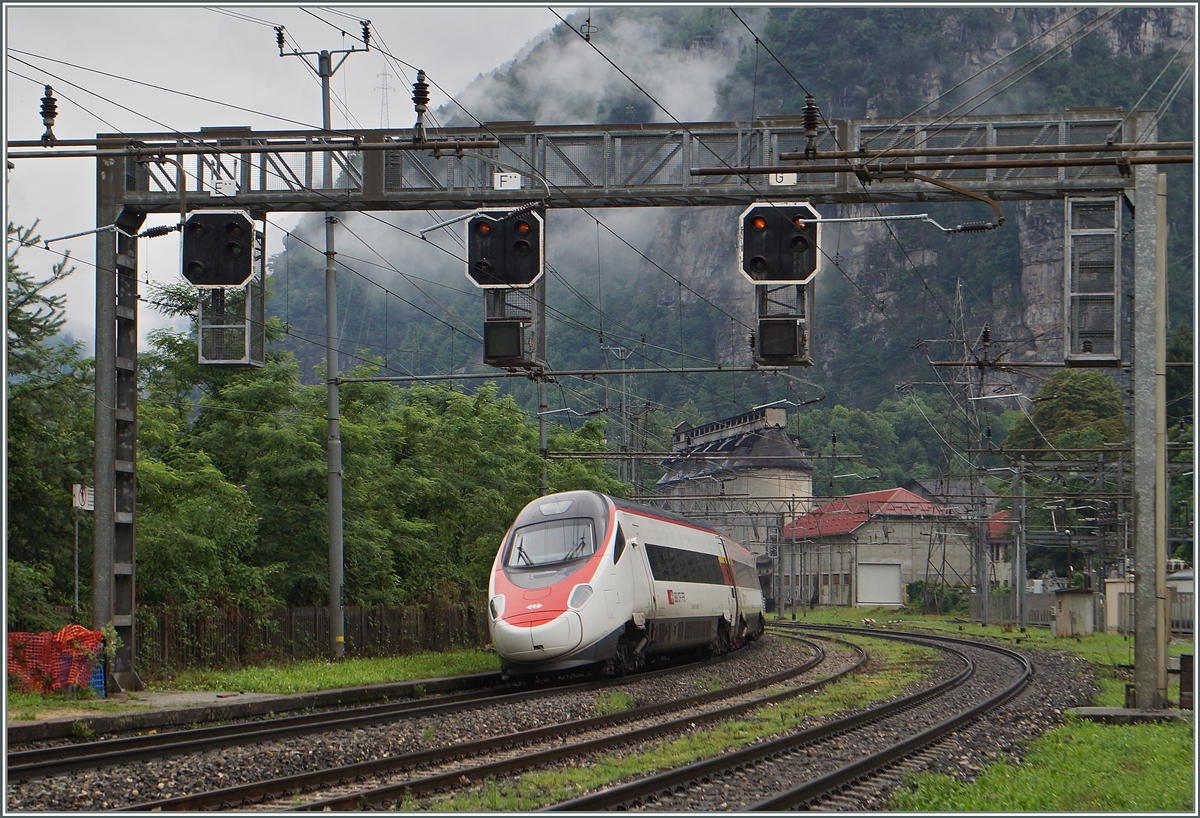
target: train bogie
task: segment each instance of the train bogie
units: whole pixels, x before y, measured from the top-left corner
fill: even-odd
[[[521,511],[497,553],[490,584],[489,625],[495,647],[508,673],[536,673],[595,665],[617,674],[637,667],[652,656],[699,648],[721,653],[756,638],[762,632],[762,599],[750,552],[710,529],[669,513],[592,492],[569,492],[536,499]]]

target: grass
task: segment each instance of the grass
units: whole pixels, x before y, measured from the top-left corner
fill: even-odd
[[[437,811],[530,811],[550,803],[571,799],[589,790],[614,783],[630,776],[647,774],[700,760],[784,731],[807,727],[806,722],[847,709],[861,707],[893,696],[927,675],[931,665],[942,654],[932,649],[857,636],[854,641],[862,643],[878,663],[872,673],[859,673],[806,696],[759,708],[738,719],[693,729],[682,737],[666,740],[643,752],[608,751],[592,766],[573,767],[563,770],[529,772],[500,786],[491,780],[471,791],[444,798],[432,806]]]
[[[147,681],[147,690],[198,691],[229,691],[285,694],[311,692],[328,689],[498,671],[499,660],[494,653],[475,650],[441,653],[423,653],[400,657],[347,659],[338,663],[316,660],[266,667],[253,667],[236,670],[207,670],[181,671],[170,681]],[[8,693],[6,711],[9,721],[27,721],[82,711],[99,713],[135,710],[145,706],[139,702],[135,693],[121,699],[97,698],[89,691],[79,691],[76,695],[58,693],[47,696],[10,689]],[[414,691],[419,697],[424,691],[418,686]]]
[[[636,706],[636,700],[625,691],[602,692],[597,695],[593,711],[598,715],[610,715],[632,709]]]
[[[1094,812],[1099,811],[1142,812],[1194,812],[1192,775],[1194,749],[1191,723],[1170,723],[1129,726],[1105,725],[1072,718],[1063,726],[1052,730],[1030,743],[1024,764],[1017,765],[1003,760],[988,766],[975,782],[966,784],[944,774],[921,774],[909,778],[910,789],[898,791],[888,806],[893,810],[947,812],[970,811]]]
[[[56,713],[75,712],[107,713],[129,710],[129,705],[98,697],[91,690],[82,690],[74,693],[60,692],[48,696],[17,690],[10,687],[7,693],[6,712],[8,721],[32,721],[44,716],[52,716]]]
[[[796,622],[802,623],[861,626],[861,618],[874,618],[878,627],[905,630],[927,630],[954,636],[986,636],[1006,644],[1074,654],[1096,665],[1113,667],[1132,664],[1134,640],[1130,635],[1111,633],[1098,633],[1082,638],[1056,638],[1047,627],[1029,626],[1024,634],[1010,626],[998,625],[984,626],[967,621],[967,616],[927,614],[907,609],[827,607],[809,611],[798,611]],[[1169,654],[1175,656],[1193,651],[1193,641],[1186,639],[1177,639],[1169,644]],[[888,620],[902,619],[898,625],[887,625]],[[790,614],[778,619],[782,622],[791,622]]]
[[[310,692],[329,689],[499,671],[499,660],[494,653],[477,650],[467,650],[443,653],[425,653],[396,657],[346,659],[337,663],[321,660],[312,660],[277,666],[255,667],[224,671],[212,670],[180,671],[170,683],[154,683],[150,689],[235,691],[286,694]]]

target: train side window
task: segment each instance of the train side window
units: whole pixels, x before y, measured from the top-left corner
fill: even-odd
[[[613,555],[613,560],[614,564],[618,562],[622,555],[625,548],[626,542],[622,527],[618,522],[616,530],[615,545]]]

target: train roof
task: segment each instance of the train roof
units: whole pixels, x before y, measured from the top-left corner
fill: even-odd
[[[606,495],[617,507],[634,512],[650,515],[675,521],[692,527],[711,532],[726,539],[730,539],[715,529],[708,525],[688,518],[678,513],[624,499]]]

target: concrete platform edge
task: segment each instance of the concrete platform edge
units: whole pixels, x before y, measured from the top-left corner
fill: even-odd
[[[143,730],[197,723],[215,722],[314,708],[356,704],[389,699],[411,698],[418,685],[428,694],[453,692],[500,681],[500,673],[486,673],[467,676],[388,683],[366,687],[337,689],[301,694],[272,696],[239,702],[159,708],[85,717],[71,717],[24,723],[9,722],[6,733],[8,744],[73,737],[77,729],[86,729],[97,735],[114,732]]]
[[[1079,707],[1068,709],[1066,712],[1087,720],[1104,723],[1125,725],[1140,723],[1149,723],[1167,721],[1184,721],[1188,719],[1182,711],[1177,709],[1149,710],[1107,707]]]

